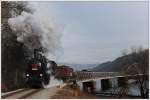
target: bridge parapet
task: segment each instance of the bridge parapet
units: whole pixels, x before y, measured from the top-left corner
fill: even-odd
[[[73,74],[75,75],[74,80],[79,81],[96,80],[94,79],[106,79],[118,77],[125,77],[129,78],[132,77],[141,76],[141,77],[146,75],[140,74],[136,75],[138,74],[134,75],[127,75],[117,72],[95,72],[81,71],[77,71]]]
[[[88,72],[84,71],[86,72],[82,71],[76,71],[75,74],[75,79],[79,81],[91,79],[101,78],[108,77],[113,77],[118,76],[121,74],[117,72]]]

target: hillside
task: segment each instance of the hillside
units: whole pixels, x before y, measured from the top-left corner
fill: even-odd
[[[133,53],[131,54],[129,54],[125,56],[119,57],[113,61],[110,61],[100,64],[97,66],[91,69],[93,71],[120,71],[127,67],[127,65],[130,65],[135,63],[139,63],[139,59],[138,61],[137,59],[134,55]],[[141,52],[146,53],[147,57],[146,58],[147,63],[148,61],[148,50],[144,50]],[[148,66],[148,63],[147,64]]]
[[[67,63],[57,63],[61,65],[65,65],[69,66],[75,70],[79,70],[90,69],[95,67],[99,65],[97,64],[75,64],[71,63],[73,64]]]

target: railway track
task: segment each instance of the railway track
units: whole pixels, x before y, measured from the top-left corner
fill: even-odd
[[[50,96],[52,96],[61,88],[67,85],[66,83],[52,87],[46,88],[36,89],[26,88],[20,89],[13,91],[11,91],[6,93],[2,93],[1,98],[4,99],[48,99],[52,97]]]
[[[26,89],[24,87],[23,89],[19,89],[12,91],[4,93],[1,94],[1,98],[6,98],[13,95],[18,93],[21,92],[26,91]]]
[[[37,89],[35,90],[34,90],[18,98],[19,99],[23,99],[28,97],[36,93],[41,91],[43,89]]]
[[[13,91],[3,94],[2,94],[1,98],[4,99],[24,99],[42,90],[43,89],[32,89],[26,88],[24,89],[20,89]]]

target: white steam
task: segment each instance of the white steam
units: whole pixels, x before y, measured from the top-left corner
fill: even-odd
[[[43,84],[44,88],[48,88],[56,86],[60,86],[64,83],[63,82],[62,80],[58,80],[53,77],[55,76],[51,76],[50,84],[48,85],[44,85]]]
[[[32,14],[27,12],[22,12],[21,15],[15,17],[8,20],[8,23],[13,31],[14,31],[14,35],[15,33],[17,37],[17,41],[24,43],[24,45],[30,49],[40,48],[41,47],[45,49],[46,49],[46,54],[47,58],[51,59],[55,59],[61,52],[61,42],[62,30],[60,26],[56,23],[50,14],[50,12],[48,12],[47,8],[37,6],[37,8],[34,4],[34,10]]]

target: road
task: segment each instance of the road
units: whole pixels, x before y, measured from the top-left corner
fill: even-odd
[[[56,87],[52,87],[43,89],[21,89],[17,91],[15,91],[11,93],[11,92],[7,94],[3,95],[2,93],[2,98],[7,99],[50,99],[54,94],[55,96],[55,93],[60,89],[58,88],[55,86]]]

